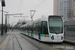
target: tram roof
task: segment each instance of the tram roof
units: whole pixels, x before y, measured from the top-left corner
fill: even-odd
[[[21,26],[22,27],[29,25],[33,25],[31,24],[36,23],[43,21],[48,21],[48,17],[53,16],[54,17],[59,15],[48,15],[50,16],[44,16],[32,22],[30,22],[26,24]],[[59,17],[60,17],[61,16],[59,16]]]

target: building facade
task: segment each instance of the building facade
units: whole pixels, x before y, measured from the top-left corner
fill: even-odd
[[[71,11],[72,13],[72,0],[54,0],[54,15],[58,15],[63,16],[64,21],[66,21],[70,20],[71,16],[72,16]]]
[[[75,20],[75,0],[72,0],[72,19]]]

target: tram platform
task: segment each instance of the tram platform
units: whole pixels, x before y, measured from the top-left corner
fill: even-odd
[[[3,50],[3,47],[5,47],[4,44],[5,46],[5,42],[4,42],[6,38],[8,35],[8,33],[4,33],[3,35],[0,35],[0,50]]]
[[[8,34],[6,34],[2,36],[0,34],[0,44],[4,41]]]

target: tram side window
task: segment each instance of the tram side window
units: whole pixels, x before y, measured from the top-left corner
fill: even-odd
[[[43,21],[42,24],[42,34],[48,34],[47,22],[45,21]]]
[[[27,27],[28,29],[28,33],[29,31],[29,26]]]
[[[25,25],[25,27],[27,31],[27,27]]]
[[[23,28],[22,26],[22,30],[23,32]]]
[[[25,29],[26,31],[26,26]]]
[[[21,28],[23,32],[23,28],[21,26]]]
[[[27,25],[26,27],[26,32],[27,30]]]
[[[29,28],[27,25],[27,33]]]
[[[34,23],[33,28],[33,32],[37,31],[36,30],[36,23]]]
[[[36,23],[36,33],[38,33],[38,23]]]
[[[1,31],[1,27],[0,25],[0,29]]]
[[[22,27],[23,29],[24,32],[24,27]]]
[[[30,30],[30,26],[28,24],[28,32]]]
[[[33,25],[30,26],[30,31],[33,31],[33,27],[32,29]]]
[[[41,22],[37,23],[37,29],[38,33],[41,33]]]
[[[26,31],[26,27],[25,25],[25,29]]]
[[[30,25],[30,32],[34,31],[33,30],[33,27],[32,29],[33,25]]]

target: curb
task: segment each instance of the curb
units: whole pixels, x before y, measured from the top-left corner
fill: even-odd
[[[64,40],[63,42],[68,44],[75,45],[75,42]]]

